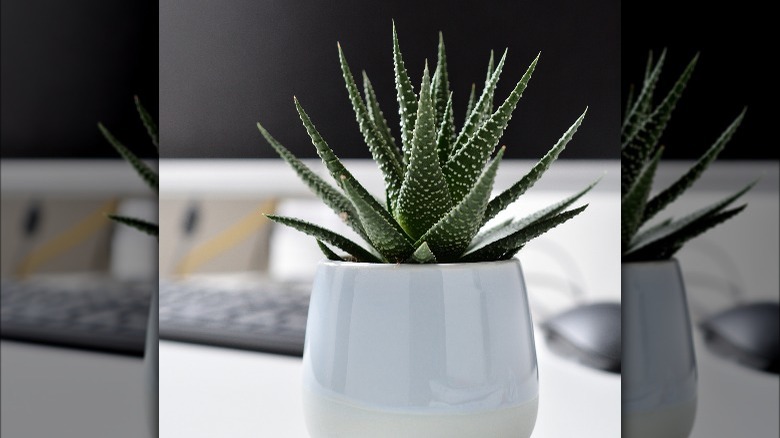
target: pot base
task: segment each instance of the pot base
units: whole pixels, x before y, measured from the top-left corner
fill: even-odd
[[[365,408],[338,401],[304,390],[303,395],[303,405],[307,428],[312,438],[469,438],[481,437],[502,438],[526,438],[530,437],[535,425],[538,407],[538,397],[521,405],[490,411],[455,413],[438,413],[432,414],[385,411]]]
[[[687,438],[692,430],[696,413],[697,402],[695,398],[691,401],[686,402],[660,410],[656,410],[645,412],[637,412],[622,414],[622,436],[629,438],[654,438],[658,437],[673,438]]]

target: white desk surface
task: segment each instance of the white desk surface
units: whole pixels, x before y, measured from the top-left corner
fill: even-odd
[[[190,438],[224,436],[235,438],[251,437],[308,438],[304,423],[301,404],[301,359],[250,352],[215,348],[165,341],[160,341],[160,438],[185,436]],[[586,368],[553,355],[546,349],[542,335],[537,334],[537,350],[540,373],[540,398],[539,413],[533,437],[618,437],[620,433],[620,380],[619,375]]]
[[[2,384],[2,417],[1,436],[5,438],[143,438],[149,436],[146,401],[146,385],[141,358],[52,347],[3,340],[0,345]]]

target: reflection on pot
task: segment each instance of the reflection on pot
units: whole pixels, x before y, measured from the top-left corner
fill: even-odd
[[[315,278],[309,313],[303,365],[304,414],[309,432],[313,438],[390,437],[529,437],[535,424],[538,395],[538,376],[532,326],[522,272],[518,260],[499,262],[440,265],[387,265],[335,262],[322,262]]]

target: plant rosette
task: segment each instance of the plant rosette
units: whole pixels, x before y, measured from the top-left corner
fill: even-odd
[[[584,112],[532,169],[504,191],[491,198],[494,181],[505,148],[498,148],[499,140],[537,65],[536,57],[505,100],[494,107],[494,93],[506,59],[506,51],[496,64],[491,53],[485,84],[478,98],[473,86],[462,127],[456,130],[443,38],[440,33],[437,62],[433,75],[425,62],[419,93],[414,90],[402,57],[396,32],[393,26],[393,61],[400,120],[400,143],[392,134],[365,71],[361,96],[342,49],[338,47],[341,70],[360,131],[383,176],[386,198],[380,202],[358,182],[327,144],[298,100],[294,101],[300,117],[335,186],[310,169],[258,124],[261,134],[309,188],[361,238],[365,245],[317,225],[294,218],[269,215],[270,219],[313,236],[328,261],[321,263],[314,280],[304,352],[304,413],[309,432],[313,438],[340,437],[530,437],[537,413],[538,379],[532,327],[520,262],[514,257],[529,241],[581,213],[587,205],[569,208],[596,184],[529,216],[492,221],[538,181],[570,141],[584,118]]]

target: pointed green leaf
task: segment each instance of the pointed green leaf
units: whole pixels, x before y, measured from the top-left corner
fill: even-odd
[[[646,160],[654,150],[670,119],[673,111],[683,92],[692,74],[698,58],[698,53],[688,65],[671,90],[655,110],[645,120],[633,135],[629,136],[623,144],[621,154],[621,193],[625,194],[630,188],[639,174]]]
[[[361,131],[374,159],[382,172],[386,188],[392,204],[397,198],[401,186],[402,170],[402,165],[397,159],[397,154],[394,147],[384,141],[383,137],[370,118],[366,107],[361,97],[343,52],[339,44],[338,50],[341,69],[352,105]]]
[[[646,96],[644,96],[638,109],[642,117],[646,117],[652,111],[655,88],[660,78],[660,73],[666,57],[666,50],[664,48],[654,67],[653,60],[653,52],[649,50],[648,58],[643,81],[643,87],[647,88]],[[653,76],[655,70],[659,71],[657,75]]]
[[[264,215],[273,221],[285,225],[312,236],[319,240],[326,242],[348,253],[360,261],[380,263],[381,261],[376,256],[356,243],[349,239],[336,233],[309,222],[298,219],[274,215]]]
[[[653,158],[644,168],[639,175],[635,182],[626,195],[621,198],[621,244],[623,253],[627,250],[631,241],[635,234],[642,224],[642,220],[647,199],[651,190],[656,169],[662,153],[663,148],[659,148]]]
[[[439,31],[439,42],[437,58],[437,63],[432,82],[432,88],[433,102],[435,110],[435,124],[437,127],[441,125],[443,120],[447,118],[446,109],[451,95],[447,67],[447,62],[444,42],[442,33]],[[450,112],[450,119],[452,117]]]
[[[384,140],[386,144],[390,145],[392,151],[396,157],[397,163],[402,163],[402,157],[401,152],[397,145],[384,115],[378,103],[374,89],[365,71],[361,72],[363,76],[364,94],[367,103],[368,113],[376,128]]]
[[[326,245],[320,240],[316,240],[318,246],[328,260],[337,261],[345,261],[342,257],[338,255],[334,252]]]
[[[115,222],[120,223],[133,228],[150,235],[158,236],[159,232],[159,228],[158,225],[147,221],[135,218],[118,215],[110,214],[109,213],[108,217]]]
[[[383,221],[389,224],[388,228],[393,228],[391,231],[406,235],[390,214],[382,206],[350,173],[323,139],[298,101],[294,99],[300,117],[320,157],[333,178],[340,183],[342,188],[346,191],[345,180],[349,180],[351,193],[347,193],[358,214],[362,228],[372,245],[384,255],[382,251],[383,243],[374,241],[374,236],[378,233],[369,231],[368,227],[375,224],[369,224],[362,218],[366,213],[361,211],[361,205],[366,204],[362,209],[369,208],[381,217]],[[360,207],[356,202],[356,197],[360,199]]]
[[[745,209],[746,204],[729,210],[712,212],[693,221],[664,237],[654,241],[641,248],[631,250],[623,256],[623,262],[650,260],[659,260],[671,258],[688,241],[698,236],[712,228],[726,221],[739,213]]]
[[[723,210],[753,187],[757,183],[754,181],[735,193],[707,207],[700,209],[695,212],[673,222],[664,227],[656,227],[653,232],[646,232],[642,234],[641,240],[637,238],[632,239],[628,248],[623,250],[624,254],[628,254],[633,253],[656,242],[661,241],[682,232],[681,229],[689,230],[697,228],[694,224],[706,217],[717,214]]]
[[[587,112],[587,107],[584,112],[562,136],[556,143],[534,166],[531,170],[516,183],[490,201],[488,205],[481,225],[483,225],[516,200],[539,180],[543,174],[557,158],[571,140],[582,122]]]
[[[98,126],[102,134],[105,138],[115,149],[135,170],[140,177],[145,181],[148,186],[156,192],[158,192],[158,177],[157,173],[141,160],[121,143],[108,131],[102,123],[98,123]]]
[[[407,167],[397,204],[394,209],[396,220],[406,232],[410,236],[414,239],[419,238],[444,216],[451,208],[451,202],[447,188],[447,184],[438,161],[434,120],[434,111],[431,93],[431,87],[428,67],[426,62],[423,76],[415,128]]]
[[[623,118],[627,117],[628,113],[631,109],[634,103],[635,93],[635,87],[633,83],[629,85],[629,89],[627,94],[626,105],[624,111]]]
[[[467,252],[482,246],[490,241],[494,241],[501,237],[510,234],[507,230],[517,219],[513,217],[509,217],[494,225],[489,228],[482,227],[466,249]]]
[[[475,83],[472,83],[468,101],[465,115],[464,120],[464,125],[469,118],[473,111],[476,104],[476,90]]]
[[[386,261],[393,263],[400,263],[409,258],[416,248],[412,245],[409,238],[400,227],[374,199],[370,194],[361,190],[359,185],[351,176],[342,176],[342,182],[344,188],[357,210],[361,221],[374,247],[383,256]]]
[[[652,233],[655,233],[668,226],[673,222],[673,218],[668,218],[658,223],[641,228],[634,236],[633,241],[638,242],[643,240]]]
[[[340,183],[342,188],[347,191],[345,180],[350,181],[350,190],[347,195],[358,213],[359,220],[368,240],[380,253],[385,254],[382,249],[387,245],[373,240],[377,231],[369,232],[368,227],[374,227],[375,223],[367,223],[364,217],[366,207],[381,217],[382,221],[388,224],[390,231],[401,234],[408,238],[392,216],[382,206],[352,175],[321,136],[299,102],[295,98],[295,106],[306,130],[320,157],[333,178]],[[360,204],[356,203],[356,198],[360,199]]]
[[[282,145],[258,122],[257,127],[265,139],[274,149],[281,158],[289,164],[299,177],[310,189],[319,198],[338,215],[354,230],[363,238],[367,240],[367,237],[359,221],[357,213],[349,199],[321,178],[298,159],[287,149]]]
[[[412,255],[406,262],[409,263],[417,263],[421,264],[430,263],[437,263],[437,260],[435,256],[428,246],[427,242],[423,242],[415,251]]]
[[[565,222],[582,212],[587,206],[587,204],[580,207],[557,214],[542,220],[535,221],[523,228],[505,237],[464,255],[460,260],[464,262],[476,262],[500,259],[511,253],[510,257],[513,256],[522,245],[555,227]]]
[[[439,163],[445,163],[448,159],[455,140],[455,133],[453,121],[452,96],[451,92],[445,108],[445,114],[441,123],[438,128],[436,138],[436,142],[439,159]]]
[[[134,96],[134,98],[136,109],[149,136],[154,146],[159,148],[158,135],[158,129],[155,122],[147,111],[142,105],[138,96]]]
[[[402,149],[404,153],[404,158],[408,157],[408,152],[411,148],[411,144],[414,126],[416,122],[417,104],[418,100],[404,64],[401,52],[395,25],[393,21],[393,53],[395,76],[395,80],[401,125]]]
[[[481,109],[482,113],[482,122],[486,119],[492,114],[493,110],[493,106],[495,87],[490,92]],[[487,90],[489,86],[490,80],[493,74],[494,70],[494,51],[491,49],[487,72],[486,76],[484,89]]]
[[[565,199],[527,216],[521,219],[510,219],[508,223],[505,221],[489,229],[479,233],[469,246],[468,251],[484,246],[490,242],[498,240],[532,224],[538,221],[547,219],[561,212],[579,199],[592,189],[602,178],[599,178],[584,189]]]
[[[469,191],[489,156],[497,145],[517,104],[521,97],[531,77],[539,57],[538,55],[533,61],[526,72],[508,97],[475,134],[459,147],[460,141],[456,143],[454,151],[447,163],[443,167],[443,171],[448,183],[451,198],[455,204]],[[494,74],[494,80],[500,73],[500,68],[504,61],[503,57]]]
[[[508,51],[505,51],[498,65],[490,78],[486,83],[484,88],[479,98],[473,107],[457,137],[453,150],[458,153],[468,144],[472,137],[482,124],[484,120],[484,109],[488,101],[491,100],[504,65]],[[536,61],[532,64],[535,65]]]
[[[420,242],[426,241],[440,262],[447,262],[456,260],[468,246],[480,227],[481,220],[491,193],[497,170],[505,149],[501,148],[494,159],[482,174],[466,196],[436,224],[417,241]]]
[[[643,218],[643,222],[649,220],[675,200],[693,184],[716,157],[730,140],[744,118],[745,109],[738,116],[709,149],[686,173],[666,189],[652,198],[646,205]]]

